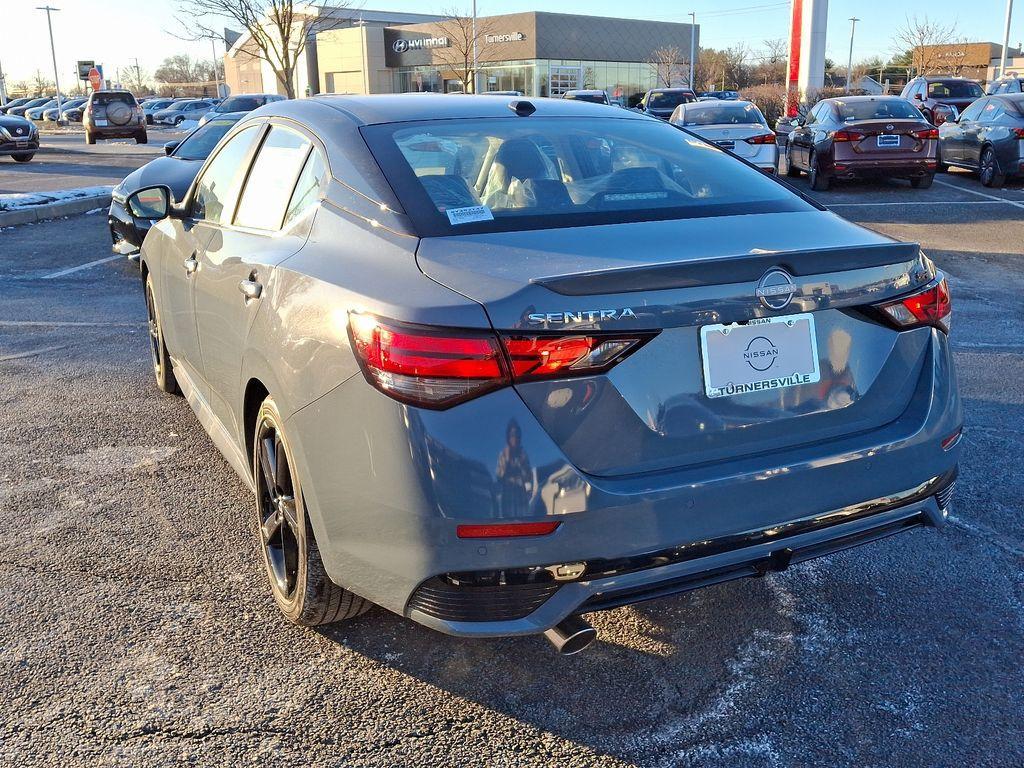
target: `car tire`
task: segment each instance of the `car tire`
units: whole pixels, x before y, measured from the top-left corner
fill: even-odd
[[[936,173],[947,173],[950,167],[942,161],[941,156],[941,149],[937,148],[936,153]]]
[[[181,394],[166,346],[162,327],[153,289],[153,281],[152,274],[147,274],[144,285],[151,358],[154,374],[158,388],[162,391],[169,394]]]
[[[137,144],[148,144],[148,135],[144,132],[135,135],[135,140]]]
[[[290,621],[302,626],[314,626],[346,620],[362,614],[372,606],[369,602],[333,582],[326,572],[305,508],[300,486],[294,470],[295,464],[283,427],[284,422],[273,399],[268,396],[261,405],[254,424],[252,465],[257,509],[257,534],[273,596],[279,608]]]
[[[17,155],[12,156],[13,160],[20,163],[26,163],[30,161],[34,158],[34,153],[29,154]]]
[[[1002,187],[1005,182],[1005,174],[999,172],[994,150],[989,146],[984,148],[980,156],[979,169],[979,177],[983,186],[988,187]]]
[[[788,145],[785,157],[786,167],[786,176],[792,178],[800,177],[801,171],[792,163],[792,154]]]
[[[174,118],[173,125],[176,126],[180,125],[184,120],[184,117],[179,115]]]
[[[932,186],[934,179],[934,174],[929,174],[924,176],[914,177],[909,180],[913,189],[927,189]]]
[[[809,180],[811,189],[817,191],[827,191],[830,186],[831,179],[820,171],[818,164],[818,160],[815,152],[812,152],[809,159]]]
[[[93,145],[96,143],[96,138],[91,132],[87,131],[85,132],[86,144]]]

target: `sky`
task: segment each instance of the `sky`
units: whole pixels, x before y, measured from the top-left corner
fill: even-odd
[[[210,59],[213,55],[210,42],[185,42],[175,37],[177,0],[49,0],[61,10],[52,14],[59,79],[69,84],[78,58],[103,63],[107,77],[116,77],[117,69],[134,66],[136,58],[144,74],[151,74],[165,57],[180,53]],[[645,0],[642,14],[621,0],[565,0],[551,4],[528,0],[478,0],[478,14],[483,15],[536,10],[686,22],[690,11],[696,11],[703,46],[721,48],[743,43],[756,51],[765,39],[787,38],[789,2],[773,0]],[[893,53],[892,36],[907,14],[925,16],[946,24],[956,24],[959,34],[971,41],[1001,42],[1007,0],[902,0],[896,4],[882,0],[830,0],[827,56],[840,64],[846,62],[850,30],[849,16],[859,16],[854,47],[854,61],[877,55],[887,57]],[[35,9],[40,0],[0,0],[0,63],[9,83],[30,79],[38,68],[50,80],[54,78],[45,13]],[[357,0],[355,7],[437,14],[452,6],[453,0]],[[1011,46],[1024,41],[1024,2],[1018,1],[1010,36]]]

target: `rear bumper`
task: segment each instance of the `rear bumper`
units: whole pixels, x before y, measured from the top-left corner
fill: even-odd
[[[960,443],[942,449],[941,442],[962,427],[962,413],[947,336],[932,329],[928,354],[915,392],[902,415],[877,429],[789,449],[711,462],[687,468],[611,478],[582,474],[566,457],[513,389],[499,390],[446,411],[424,411],[391,401],[357,375],[288,418],[288,429],[309,514],[327,570],[334,580],[379,605],[450,634],[488,636],[537,633],[573,613],[616,605],[754,573],[787,560],[806,559],[914,526],[939,524],[943,518],[934,497],[957,467]],[[537,602],[525,615],[484,621],[453,621],[415,596],[422,585],[436,585],[443,575],[544,568],[557,564],[644,560],[668,551],[683,551],[688,559],[568,584],[533,596]],[[554,534],[524,538],[459,539],[456,525],[508,521],[560,521]],[[509,424],[519,426],[527,469],[515,483],[499,471]],[[825,526],[795,525],[820,519],[830,522]]]
[[[829,174],[838,179],[850,179],[883,176],[890,177],[911,178],[929,175],[935,173],[937,165],[934,157],[917,159],[836,159]]]
[[[88,132],[97,139],[133,138],[139,134],[146,134],[146,124],[133,124],[128,126],[106,127],[87,126]]]

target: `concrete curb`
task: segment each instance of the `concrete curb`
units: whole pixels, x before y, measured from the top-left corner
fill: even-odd
[[[104,194],[28,207],[16,210],[0,212],[0,227],[14,226],[83,213],[96,208],[109,207],[111,200],[110,194]]]

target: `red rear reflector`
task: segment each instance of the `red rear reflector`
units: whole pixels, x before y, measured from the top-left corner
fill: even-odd
[[[937,128],[932,128],[916,131],[912,135],[916,138],[922,140],[937,140],[939,137],[939,133]]]
[[[1024,128],[1012,128],[1013,132],[1018,140],[1024,140]]]
[[[849,142],[860,141],[866,138],[865,134],[857,131],[845,130],[834,131],[833,138],[833,142]]]
[[[880,308],[900,327],[911,327],[923,325],[931,325],[948,332],[950,325],[949,321],[952,309],[951,298],[947,283],[944,277],[924,290],[895,302],[883,305]]]
[[[530,523],[512,523],[465,525],[458,525],[456,530],[458,538],[487,538],[532,536],[547,535],[555,531],[561,522],[532,522]]]
[[[759,145],[774,144],[776,141],[776,137],[774,133],[763,134],[749,137],[743,140],[748,144]]]
[[[959,439],[962,433],[962,427],[959,428],[953,433],[942,440],[941,445],[942,449],[946,450],[953,446]]]

